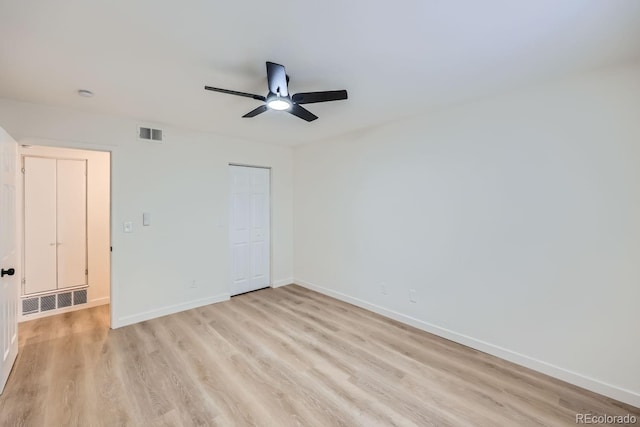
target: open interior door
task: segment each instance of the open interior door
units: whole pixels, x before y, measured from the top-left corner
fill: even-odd
[[[17,149],[16,142],[0,127],[0,270],[0,391],[1,395],[18,353],[17,321],[18,317],[19,281],[15,270],[17,258],[16,241],[17,232],[16,227],[16,177]]]

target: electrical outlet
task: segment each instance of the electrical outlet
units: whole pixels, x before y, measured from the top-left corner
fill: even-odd
[[[128,221],[123,223],[123,232],[126,233],[132,233],[133,231],[133,226],[132,222]]]
[[[410,289],[409,292],[409,301],[412,303],[417,303],[417,293],[415,289]]]
[[[380,286],[380,290],[382,295],[388,295],[387,286],[385,282],[381,282]]]
[[[197,288],[197,283],[195,279],[191,281],[190,287],[193,288]]]

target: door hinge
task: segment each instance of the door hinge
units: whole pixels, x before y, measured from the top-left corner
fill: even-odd
[[[26,284],[26,278],[22,278],[21,282],[23,285]]]
[[[85,269],[85,275],[88,275],[88,269]]]
[[[25,169],[23,166],[21,169],[21,173],[25,174],[23,173],[25,173]]]

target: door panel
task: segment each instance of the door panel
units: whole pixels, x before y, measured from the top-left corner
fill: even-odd
[[[231,219],[232,269],[232,287],[241,290],[240,292],[246,292],[243,289],[250,287],[251,273],[250,262],[250,209],[251,205],[250,196],[250,181],[248,176],[242,171],[232,169],[231,174],[232,192],[231,196],[232,200]]]
[[[252,270],[252,287],[257,289],[269,286],[270,266],[269,214],[269,192],[270,170],[258,168],[251,168],[253,186],[252,191],[252,225],[251,236],[252,246],[251,251],[253,255]]]
[[[16,144],[0,127],[0,237],[0,268],[7,270],[16,267],[17,256],[16,245],[16,198],[15,193],[17,150]],[[19,290],[19,271],[11,275],[4,274],[0,279],[0,394],[2,393],[18,353],[17,324],[17,309]]]
[[[24,213],[24,248],[25,260],[24,264],[25,294],[54,290],[57,286],[56,281],[57,268],[56,249],[56,160],[47,158],[24,157]]]
[[[250,247],[248,243],[240,243],[234,245],[232,249],[233,277],[233,285],[245,285],[250,278],[250,263],[246,262],[250,255],[249,249]]]
[[[57,265],[57,288],[62,288],[87,284],[86,265],[87,244],[86,225],[86,160],[66,160],[58,159],[57,164]]]
[[[265,242],[254,242],[252,246],[252,252],[251,250],[253,271],[251,278],[257,289],[269,286],[267,272],[268,272],[268,261],[265,257],[266,253]]]
[[[230,226],[232,278],[231,295],[237,294],[270,286],[270,236],[269,201],[270,169],[236,166],[230,166],[231,198]]]

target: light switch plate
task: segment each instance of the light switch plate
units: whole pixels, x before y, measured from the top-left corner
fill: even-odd
[[[123,223],[123,232],[126,233],[132,233],[133,231],[133,227],[132,222],[128,221]]]
[[[143,215],[143,226],[150,226],[150,213],[146,212],[144,212]]]

